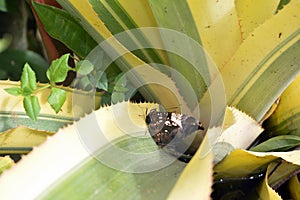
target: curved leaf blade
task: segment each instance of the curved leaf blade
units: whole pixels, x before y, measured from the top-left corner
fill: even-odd
[[[300,197],[300,189],[299,191],[300,185],[299,180],[297,176],[298,175],[294,176],[290,179],[288,186],[289,185],[290,192],[292,200],[293,199],[299,199]]]
[[[50,6],[44,4],[32,3],[34,8],[42,22],[47,32],[54,38],[62,42],[81,58],[85,58],[92,50],[97,44],[91,36],[79,25],[77,21],[72,18],[66,11]]]
[[[250,149],[252,151],[262,152],[275,151],[285,151],[300,145],[300,136],[290,135],[283,135],[281,136],[273,137],[270,139]]]
[[[27,96],[25,97],[24,98],[23,103],[26,113],[32,120],[37,121],[38,116],[40,112],[40,107],[38,99],[36,96]]]
[[[143,199],[147,198],[154,199],[165,198],[173,186],[182,170],[187,165],[166,154],[161,153],[153,154],[150,159],[146,158],[144,153],[156,151],[157,147],[149,134],[146,139],[144,134],[146,128],[144,115],[146,110],[158,106],[157,104],[143,104],[121,103],[113,107],[104,107],[87,116],[78,122],[61,130],[45,143],[41,145],[19,162],[17,166],[5,172],[0,178],[0,198],[6,199],[23,198],[33,199],[38,197],[52,199],[55,197],[93,198],[93,197],[110,199],[114,197],[123,198],[130,198]],[[121,170],[105,163],[94,158],[83,143],[83,137],[91,138],[96,132],[97,135],[99,130],[87,129],[96,116],[96,122],[109,142],[114,141],[112,145],[106,146],[110,143],[101,142],[96,142],[95,150],[99,153],[97,158],[103,158],[110,159],[121,166]],[[159,167],[164,160],[171,158],[172,162],[159,170],[154,170],[143,173],[134,173],[121,171],[138,167],[143,170],[144,168],[151,169],[154,160]],[[129,136],[124,136],[124,129],[132,128],[132,123],[141,128],[143,138],[137,138]],[[134,157],[119,157],[111,156],[117,148],[113,148],[115,145],[127,152],[132,152]],[[123,118],[129,114],[130,118],[124,118],[132,122],[117,121],[122,124],[115,124],[115,119],[112,113],[115,108],[119,111],[117,117]],[[8,192],[10,187],[17,188],[28,192],[24,193],[20,192],[16,193]],[[84,135],[77,136],[80,131],[84,131]],[[140,155],[138,160],[134,159],[136,154]],[[115,130],[111,134],[107,134],[109,130]],[[20,180],[15,182],[14,178]],[[22,183],[24,180],[27,184]],[[48,189],[50,185],[52,189]]]
[[[261,119],[278,97],[299,72],[300,67],[298,53],[300,49],[300,16],[298,11],[300,7],[299,1],[291,1],[288,5],[283,8],[280,12],[260,26],[255,29],[252,33],[253,37],[247,37],[236,52],[230,61],[224,67],[221,71],[226,92],[228,104],[242,110],[257,120]]]
[[[185,84],[187,80],[191,85],[198,99],[200,98],[209,85],[210,83],[211,74],[209,74],[208,65],[206,59],[206,54],[202,48],[200,34],[197,29],[195,20],[192,15],[192,14],[187,1],[178,1],[175,3],[169,0],[160,0],[162,1],[148,0],[159,27],[167,28],[186,35],[186,37],[179,37],[178,34],[171,34],[168,32],[160,31],[163,43],[166,49],[178,49],[179,51],[175,53],[171,52],[167,52],[170,64],[175,70],[179,72],[179,75],[175,73],[170,72],[173,79],[176,80],[176,84],[180,92],[192,110],[197,106],[191,103]],[[197,63],[197,66],[192,64]]]
[[[217,66],[220,71],[229,60],[236,51],[242,42],[241,31],[237,13],[234,0],[223,1],[197,0],[188,0],[187,3],[192,14],[194,19],[194,22],[201,38],[201,42],[204,48]],[[171,1],[169,2],[172,4],[174,3]]]
[[[300,121],[299,115],[300,111],[300,104],[298,100],[299,99],[300,89],[299,85],[300,83],[300,76],[299,74],[296,78],[288,87],[283,93],[280,97],[279,103],[275,111],[271,116],[265,123],[266,129],[267,132],[272,135],[282,135],[289,134],[296,135],[300,136],[300,125],[299,127]]]
[[[206,138],[202,141],[202,144],[192,159],[183,171],[176,184],[171,191],[167,199],[183,199],[188,197],[190,199],[209,199],[212,191],[212,185],[213,163],[213,153],[204,148],[208,147],[204,144],[208,142],[208,137],[204,137]],[[201,152],[209,152],[204,156],[201,155]]]
[[[272,199],[277,200],[281,200],[281,198],[277,193],[276,191],[275,191],[269,186],[268,181],[268,176],[267,174],[261,183],[260,186],[258,190],[259,195],[261,199],[271,200]],[[270,166],[269,166],[266,173],[269,174],[270,170]]]

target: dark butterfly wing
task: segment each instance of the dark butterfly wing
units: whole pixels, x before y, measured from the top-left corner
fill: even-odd
[[[163,112],[157,112],[156,109],[151,109],[149,113],[146,117],[146,123],[148,124],[148,128],[151,135],[153,135],[157,134],[163,129],[165,122],[167,118],[167,113]]]
[[[204,128],[200,122],[201,121],[199,121],[193,117],[188,115],[183,115],[182,118],[182,122],[181,120],[182,126],[182,128],[185,135],[188,135],[198,130],[204,130]]]

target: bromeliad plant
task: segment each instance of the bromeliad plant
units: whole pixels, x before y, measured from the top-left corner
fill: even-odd
[[[73,125],[61,130],[54,137],[32,153],[12,170],[4,173],[0,180],[0,195],[6,198],[18,194],[8,194],[10,184],[17,188],[24,189],[23,183],[16,187],[14,176],[21,175],[24,168],[28,174],[39,174],[40,179],[29,185],[44,183],[42,190],[36,192],[25,188],[29,198],[71,198],[129,198],[178,199],[188,198],[192,199],[227,198],[244,198],[248,195],[253,194],[248,198],[281,199],[276,191],[286,181],[286,197],[298,199],[299,195],[299,180],[298,175],[300,167],[299,150],[293,149],[299,145],[298,102],[289,99],[296,99],[298,89],[293,85],[284,94],[283,92],[299,73],[300,2],[296,0],[286,1],[250,1],[246,0],[218,1],[205,0],[201,1],[143,0],[133,2],[126,0],[115,1],[89,0],[58,0],[63,9],[32,3],[48,33],[53,37],[63,42],[83,59],[95,48],[95,44],[109,39],[109,44],[117,52],[121,54],[115,63],[124,73],[142,65],[152,69],[150,63],[159,63],[171,66],[170,70],[158,71],[153,76],[136,71],[136,84],[147,81],[149,76],[155,80],[163,80],[172,92],[163,87],[150,85],[139,90],[146,100],[154,99],[166,107],[173,107],[179,105],[172,93],[178,94],[179,101],[191,106],[186,98],[184,84],[176,77],[175,70],[188,80],[197,95],[199,106],[204,112],[211,87],[221,89],[215,85],[217,76],[202,77],[183,59],[171,52],[167,52],[155,49],[137,49],[122,54],[128,47],[136,47],[140,45],[184,49],[186,57],[197,62],[204,75],[211,63],[207,55],[202,52],[186,51],[193,44],[186,41],[179,41],[161,32],[151,33],[139,32],[126,42],[117,37],[119,33],[138,28],[149,27],[166,28],[183,33],[201,45],[209,54],[219,70],[224,84],[228,106],[223,124],[206,125],[207,135],[192,160],[187,164],[176,161],[161,170],[138,174],[129,173],[124,170],[143,163],[145,168],[153,163],[162,162],[160,154],[150,160],[119,156],[115,161],[115,148],[100,145],[100,157],[104,162],[91,158],[78,140],[77,135],[80,125],[91,120],[91,116],[96,116],[97,122],[96,130],[86,131],[82,139],[92,137],[93,132],[99,132],[98,127],[118,147],[134,153],[146,153],[156,148],[151,139],[138,139],[124,136],[123,130],[130,130],[130,124],[125,123],[121,130],[111,117],[115,109],[119,109],[118,118],[129,119],[124,113],[129,110],[130,119],[137,125],[145,127],[145,111],[156,105],[123,103],[110,107],[104,107]],[[56,175],[56,179],[48,180],[41,166],[49,157],[56,158],[64,163],[57,166],[55,162],[47,163],[47,169]],[[260,125],[270,113],[269,109],[282,93],[281,102],[275,112],[266,123],[264,133]],[[113,170],[107,163],[120,163],[121,171]],[[262,138],[257,146],[247,151],[256,138]],[[222,129],[220,137],[212,137]],[[268,138],[285,133],[284,137]],[[64,150],[64,155],[56,155]],[[204,116],[203,123],[207,120]]]

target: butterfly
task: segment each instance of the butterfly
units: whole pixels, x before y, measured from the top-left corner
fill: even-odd
[[[147,115],[145,121],[148,127],[149,132],[151,136],[157,145],[161,148],[167,147],[167,148],[172,150],[173,154],[179,155],[180,154],[184,154],[187,147],[183,147],[184,139],[196,131],[201,130],[205,130],[200,121],[189,115],[179,113],[169,112],[160,112],[155,109],[151,109]]]

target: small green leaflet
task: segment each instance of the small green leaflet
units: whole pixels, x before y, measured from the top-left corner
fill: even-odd
[[[48,102],[55,111],[57,114],[61,109],[61,108],[66,100],[66,91],[62,89],[53,87],[52,89],[51,87],[51,93],[48,99]]]
[[[36,90],[37,87],[36,78],[35,72],[32,70],[28,63],[27,62],[24,66],[23,71],[21,77],[21,83],[22,95],[25,96],[31,95],[34,90]]]
[[[23,101],[23,105],[25,109],[26,113],[32,120],[36,121],[40,111],[40,106],[38,100],[39,99],[35,96],[25,96]]]
[[[292,135],[283,135],[281,136],[277,136],[270,139],[250,149],[252,151],[262,152],[275,151],[285,151],[294,147],[299,146],[300,146],[300,136]]]
[[[51,81],[49,82],[55,83],[62,82],[66,79],[68,71],[71,69],[68,64],[68,61],[70,54],[66,54],[53,61],[52,62],[49,68],[46,73],[48,78]]]
[[[5,88],[4,90],[8,93],[15,96],[18,96],[22,94],[22,90],[18,87],[12,87],[10,88]]]

